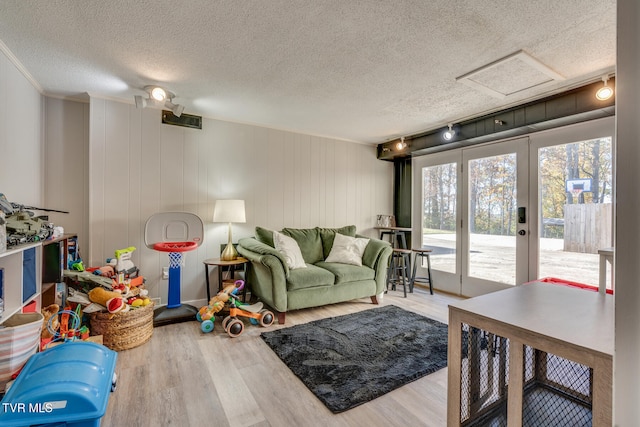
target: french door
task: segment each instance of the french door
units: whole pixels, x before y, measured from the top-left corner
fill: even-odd
[[[598,281],[598,249],[612,247],[612,199],[614,191],[612,166],[614,162],[613,117],[533,134],[526,137],[469,148],[459,149],[413,158],[413,235],[418,244],[431,249],[432,278],[437,289],[466,296],[475,296],[521,284],[548,276],[593,285]]]
[[[529,235],[528,220],[528,137],[515,140],[462,150],[462,181],[461,256],[461,294],[468,296],[476,296],[524,283],[528,280],[528,239]]]

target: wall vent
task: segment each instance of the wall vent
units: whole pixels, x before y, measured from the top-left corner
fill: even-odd
[[[193,115],[186,114],[182,114],[180,117],[176,117],[171,111],[166,110],[162,110],[162,123],[165,124],[198,129],[202,129],[202,117]]]

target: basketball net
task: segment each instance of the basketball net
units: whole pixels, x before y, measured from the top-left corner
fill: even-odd
[[[583,190],[574,188],[571,192],[572,192],[575,201],[577,201],[579,199],[579,195],[583,192]]]
[[[180,252],[170,252],[168,253],[169,259],[169,267],[172,268],[177,268],[184,267],[184,258]]]

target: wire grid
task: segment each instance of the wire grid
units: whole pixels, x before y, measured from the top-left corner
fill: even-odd
[[[523,426],[539,427],[550,426],[592,426],[592,388],[593,370],[587,366],[568,360],[556,355],[540,351],[529,347],[525,347],[525,394],[523,404]]]
[[[172,268],[179,268],[184,267],[185,263],[184,262],[184,258],[180,252],[170,252],[168,253],[169,261],[169,267]]]
[[[461,421],[463,426],[483,426],[500,427],[507,426],[507,390],[509,370],[508,361],[509,343],[508,339],[468,325],[462,324],[462,344],[461,407]]]
[[[524,356],[523,427],[592,426],[592,391],[593,370],[587,366],[530,347],[524,346]],[[509,340],[486,331],[463,324],[462,330],[461,393],[461,426],[483,426],[500,427],[507,426],[507,401]]]

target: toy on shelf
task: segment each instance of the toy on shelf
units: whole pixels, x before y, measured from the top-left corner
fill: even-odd
[[[237,294],[244,286],[243,280],[237,280],[233,286],[226,286],[212,301],[223,293],[226,295],[229,302],[229,315],[223,319],[222,324],[224,331],[232,338],[238,337],[244,330],[244,322],[238,317],[244,317],[248,318],[252,324],[267,327],[274,323],[275,317],[271,311],[263,308],[263,303],[259,302],[251,305],[244,304],[239,301]],[[203,311],[208,315],[213,310],[212,319],[202,320],[201,330],[206,333],[213,331],[213,314],[221,310],[214,308],[214,304],[218,307],[220,301],[215,301],[214,303],[202,308],[198,316],[201,316]],[[230,288],[232,288],[229,292],[224,292]]]

